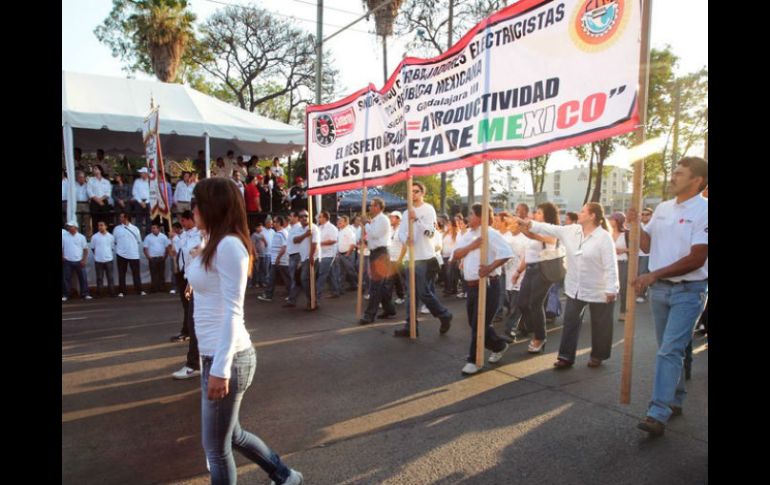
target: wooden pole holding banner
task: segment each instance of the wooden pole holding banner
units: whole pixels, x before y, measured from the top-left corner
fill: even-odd
[[[315,261],[315,254],[313,254],[309,261],[310,296],[310,307],[312,310],[316,309],[315,275],[314,265]],[[314,244],[312,240],[313,220],[313,196],[308,197],[308,226],[311,232],[310,241],[310,248],[312,249]]]
[[[640,124],[635,133],[635,145],[641,145],[645,140],[645,127],[646,123],[649,68],[650,20],[651,16],[652,0],[643,0],[643,4],[639,78],[639,110]],[[627,291],[626,305],[627,311],[624,332],[624,352],[622,366],[620,404],[630,404],[634,336],[635,326],[635,291]],[[628,289],[633,288],[632,282],[637,278],[640,231],[640,224],[637,220],[631,227],[629,238],[630,250],[628,266]],[[644,158],[634,163],[632,205],[638,215],[641,211],[642,193],[642,183],[644,168]]]
[[[361,234],[358,251],[359,255],[358,281],[357,294],[356,317],[359,321],[362,317],[362,301],[363,285],[364,257],[366,245],[365,242],[365,226],[363,223],[363,218],[366,213],[367,197],[368,191],[366,187],[362,187],[362,204],[361,215],[362,219]]]
[[[487,286],[487,277],[479,277],[479,283],[477,317],[476,340],[476,348],[475,363],[478,368],[482,367],[484,363],[485,333],[486,325],[486,308]],[[483,167],[483,190],[481,219],[482,219],[480,236],[482,239],[482,244],[480,250],[480,265],[486,265],[488,257],[489,196],[489,162],[484,160]]]
[[[414,339],[417,337],[416,314],[415,262],[414,253],[414,232],[413,223],[411,219],[411,215],[413,210],[413,196],[412,192],[413,184],[413,177],[410,175],[407,180],[407,189],[408,215],[407,219],[408,227],[408,254],[409,282],[408,286],[409,290],[409,323],[410,339]]]

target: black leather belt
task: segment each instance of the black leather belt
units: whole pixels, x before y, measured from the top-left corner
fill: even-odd
[[[665,284],[669,286],[673,286],[678,284],[695,283],[705,283],[709,280],[705,279],[703,280],[685,280],[677,282],[674,282],[669,280],[661,279],[662,280],[658,280],[658,282]]]

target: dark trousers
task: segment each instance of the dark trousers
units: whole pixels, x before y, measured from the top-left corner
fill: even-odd
[[[91,199],[89,205],[93,226],[96,230],[98,222],[105,222],[108,226],[115,221],[111,220],[113,217],[111,213],[113,210],[112,206],[105,202],[104,205],[100,205],[96,202]]]
[[[193,316],[194,314],[194,293],[189,302],[189,337],[190,337],[189,341],[186,366],[196,370],[200,370],[200,359],[198,345]]]
[[[620,287],[620,291],[618,297],[620,301],[620,312],[625,314],[626,310],[626,303],[628,283],[628,261],[618,261],[618,272]]]
[[[130,201],[130,208],[135,224],[140,230],[141,234],[143,235],[149,230],[150,216],[150,205],[148,201],[147,207],[143,209],[138,201]]]
[[[97,290],[98,293],[101,297],[103,285],[103,278],[106,274],[109,296],[114,296],[113,262],[109,261],[110,262],[95,262],[95,267]]]
[[[83,297],[90,294],[89,293],[85,268],[81,266],[80,261],[74,262],[64,260],[63,265],[64,283],[63,296],[68,297],[70,292],[70,285],[72,278],[72,272],[76,272],[77,276],[78,276],[80,296]]]
[[[179,333],[182,335],[190,335],[190,328],[192,325],[192,313],[190,301],[185,298],[184,293],[187,285],[187,281],[184,276],[184,273],[176,273],[176,289],[183,307],[183,320],[181,329]]]
[[[492,321],[499,304],[499,297],[500,277],[492,279],[488,277],[485,317],[485,335],[484,344],[485,348],[493,352],[500,352],[506,347],[506,341],[499,337],[496,333],[492,325]],[[478,302],[479,286],[469,286],[466,302],[468,321],[471,328],[471,339],[467,361],[473,363],[475,359],[477,340],[478,310]]]
[[[538,263],[527,264],[527,269],[521,285],[518,301],[518,305],[527,326],[527,330],[534,333],[535,338],[538,340],[546,339],[544,302],[551,285],[543,276]]]
[[[457,288],[459,276],[459,268],[456,261],[449,261],[448,257],[443,258],[444,264],[442,268],[444,279],[444,293],[448,295],[453,295],[457,293]]]
[[[509,306],[511,311],[506,320],[505,327],[506,333],[510,334],[511,331],[517,329],[522,319],[522,314],[518,304],[520,291],[516,290],[510,290],[508,296]]]
[[[159,292],[163,290],[165,275],[165,257],[153,257],[148,260],[151,277],[151,292]]]
[[[117,255],[119,287],[119,292],[123,294],[127,294],[126,283],[126,274],[128,266],[130,265],[134,287],[137,293],[142,292],[140,269],[140,259],[127,259]]]
[[[612,347],[614,302],[606,303],[591,303],[567,297],[561,341],[558,357],[571,362],[575,362],[579,334],[586,306],[590,306],[591,326],[591,340],[592,346],[591,357],[600,360],[607,360],[610,356]]]
[[[370,258],[372,265],[370,289],[370,296],[367,307],[364,314],[364,319],[374,321],[378,309],[381,303],[385,314],[395,314],[396,310],[391,298],[392,290],[390,279],[391,264],[388,252],[386,247],[379,247],[371,251]]]

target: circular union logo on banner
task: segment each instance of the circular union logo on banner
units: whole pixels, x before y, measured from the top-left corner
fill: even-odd
[[[584,0],[579,2],[572,16],[570,27],[570,33],[573,40],[578,47],[585,51],[594,52],[606,49],[617,40],[628,22],[633,1],[629,2],[625,0]]]
[[[334,141],[336,137],[334,124],[330,115],[326,114],[322,114],[317,117],[315,123],[315,133],[318,144],[325,147],[331,145]]]

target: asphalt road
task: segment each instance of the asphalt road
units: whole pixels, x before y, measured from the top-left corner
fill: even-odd
[[[257,302],[255,289],[247,292],[246,320],[258,357],[257,375],[241,406],[241,425],[263,438],[289,465],[303,472],[306,484],[636,484],[698,484],[708,482],[708,352],[701,337],[696,337],[693,369],[683,416],[671,420],[663,438],[651,439],[635,427],[650,399],[656,347],[650,312],[646,304],[637,305],[637,316],[631,405],[619,405],[620,372],[623,348],[623,322],[615,323],[613,357],[598,369],[586,368],[591,341],[588,317],[581,333],[577,363],[572,370],[552,371],[560,338],[560,320],[550,328],[544,355],[529,356],[525,342],[514,345],[498,365],[486,364],[484,372],[468,378],[460,375],[470,339],[464,300],[444,299],[455,316],[450,333],[439,337],[437,319],[425,318],[418,340],[392,338],[397,319],[362,327],[355,324],[355,294],[336,300],[321,299],[319,312],[282,309],[281,289],[272,303]],[[182,311],[177,296],[158,294],[141,297],[68,302],[62,305],[62,484],[92,484],[209,483],[200,437],[200,380],[173,381],[170,374],[183,366],[187,345],[168,341],[180,328]],[[263,471],[236,453],[240,483],[270,483]]]

